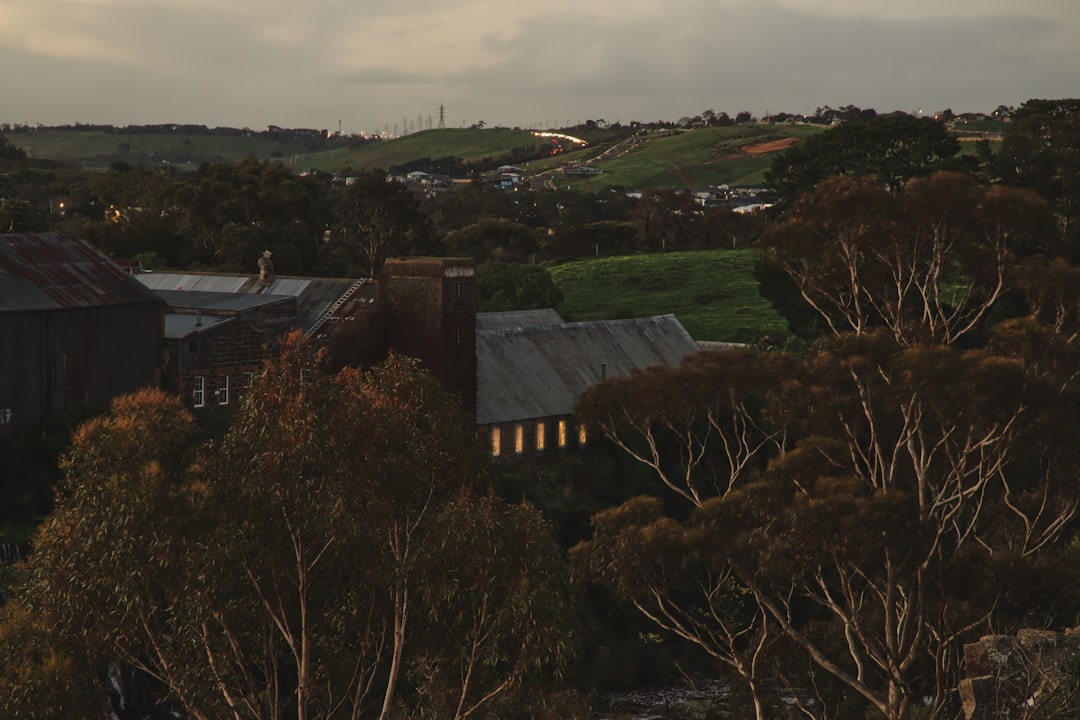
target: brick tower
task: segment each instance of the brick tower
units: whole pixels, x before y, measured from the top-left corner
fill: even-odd
[[[476,394],[476,352],[475,348],[476,302],[475,272],[473,260],[460,258],[422,258],[387,259],[378,282],[379,303],[386,319],[388,346],[399,353],[420,359],[427,370],[442,381],[448,390],[460,396],[464,407],[471,412],[475,412]]]

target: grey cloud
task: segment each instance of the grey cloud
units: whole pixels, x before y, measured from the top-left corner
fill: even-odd
[[[460,92],[480,99],[492,94],[530,107],[524,113],[534,115],[544,106],[577,107],[585,117],[611,112],[596,106],[600,99],[640,118],[671,117],[709,107],[727,110],[809,112],[821,104],[853,104],[880,109],[925,109],[988,110],[1000,103],[1016,104],[1041,87],[1053,94],[1069,93],[1080,59],[1076,51],[1064,56],[1043,49],[1056,27],[1049,22],[1021,16],[1001,16],[970,20],[950,19],[891,21],[868,17],[829,18],[788,11],[774,5],[741,6],[737,11],[705,1],[679,4],[683,10],[646,23],[619,22],[600,24],[577,18],[546,18],[527,23],[518,36],[497,48],[509,56],[494,67],[472,69],[449,79]]]

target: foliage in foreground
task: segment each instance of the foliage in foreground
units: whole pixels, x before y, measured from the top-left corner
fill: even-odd
[[[990,632],[1012,632],[1020,626],[1072,626],[1080,608],[1076,562],[1079,500],[1075,428],[1080,389],[1076,382],[1078,306],[1069,263],[1041,254],[1053,244],[1050,208],[1030,192],[982,187],[955,173],[912,179],[895,195],[862,178],[830,178],[796,203],[793,215],[766,235],[769,251],[832,331],[804,356],[754,351],[698,354],[676,368],[661,368],[599,384],[578,401],[578,415],[653,474],[653,491],[593,516],[594,536],[572,551],[576,573],[621,595],[661,630],[698,647],[747,687],[759,720],[785,695],[812,717],[829,717],[854,700],[858,717],[943,718],[956,716],[964,644]]]
[[[448,396],[414,362],[396,357],[365,375],[350,369],[332,377],[321,372],[315,357],[294,340],[279,359],[268,365],[222,442],[195,448],[193,420],[174,398],[149,390],[116,400],[111,413],[81,427],[66,463],[66,494],[38,534],[18,600],[5,607],[0,624],[0,715],[7,717],[103,717],[109,713],[100,687],[110,663],[126,701],[174,708],[191,718],[489,717],[553,680],[570,658],[572,638],[562,562],[548,526],[531,506],[506,504],[483,489],[471,431]]]

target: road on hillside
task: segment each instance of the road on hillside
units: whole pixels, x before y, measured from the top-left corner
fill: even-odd
[[[581,165],[589,165],[601,161],[618,159],[643,143],[653,140],[659,136],[648,135],[644,136],[633,136],[612,145],[593,158],[581,161]],[[562,173],[563,167],[556,167],[526,178],[531,190],[539,190],[545,188],[556,188],[556,177]]]

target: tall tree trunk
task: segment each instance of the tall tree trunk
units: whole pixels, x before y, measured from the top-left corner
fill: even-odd
[[[394,629],[393,652],[390,670],[382,708],[380,713],[379,720],[388,720],[396,689],[396,684],[400,671],[404,645],[409,601],[409,595],[407,586],[397,588],[395,593]]]

